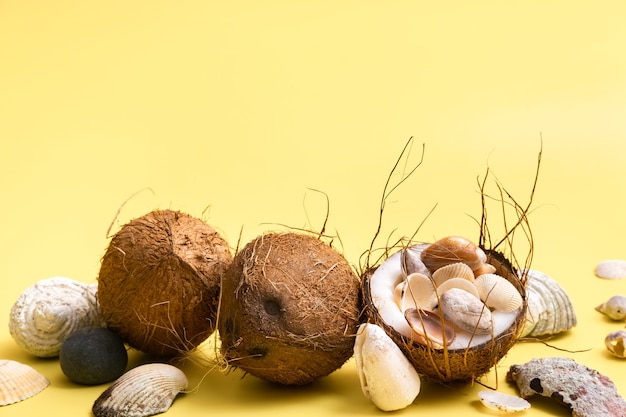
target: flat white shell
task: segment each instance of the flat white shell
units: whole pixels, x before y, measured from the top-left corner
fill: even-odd
[[[412,403],[420,392],[421,384],[420,378],[415,369],[392,339],[388,336],[382,328],[377,325],[369,323],[363,323],[358,329],[354,347],[354,353],[357,371],[363,393],[369,399],[380,409],[384,411],[398,410],[406,407]]]
[[[483,390],[478,392],[479,399],[487,408],[503,412],[518,412],[530,408],[530,403],[523,398],[513,395],[487,390]]]
[[[411,308],[415,308],[425,310],[431,310],[438,304],[437,295],[432,279],[422,273],[411,273],[403,283],[401,289],[401,296],[399,306],[403,312]]]
[[[0,406],[12,404],[29,398],[40,392],[49,385],[49,380],[42,375],[30,366],[11,360],[0,360]]]
[[[598,263],[595,269],[595,273],[599,278],[610,279],[621,279],[626,278],[626,260],[614,259],[606,260]]]

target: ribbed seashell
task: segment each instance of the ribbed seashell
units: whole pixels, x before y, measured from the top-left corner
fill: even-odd
[[[449,264],[442,267],[438,269],[432,273],[432,277],[437,287],[447,280],[453,278],[462,278],[467,280],[473,282],[475,278],[473,270],[466,264],[461,262],[456,262],[458,263]]]
[[[439,299],[442,294],[453,288],[461,289],[471,294],[477,298],[479,298],[479,292],[474,283],[464,278],[450,278],[437,287],[436,289]]]
[[[411,336],[414,341],[423,345],[439,349],[452,343],[456,336],[456,332],[453,328],[446,324],[444,320],[433,312],[424,310],[412,309],[408,309],[403,313],[412,331]]]
[[[431,310],[435,308],[438,302],[434,285],[431,279],[427,276],[420,273],[412,273],[398,286],[401,286],[400,291],[399,307],[403,312],[410,308],[415,308],[425,310]]]
[[[421,380],[413,365],[409,361],[397,345],[385,332],[379,325],[368,323],[362,323],[359,328],[356,335],[354,347],[354,354],[356,366],[363,394],[369,399],[380,409],[384,411],[398,410],[406,407],[412,403],[420,392]]]
[[[481,248],[466,238],[457,236],[449,236],[436,241],[423,249],[420,256],[422,261],[431,272],[433,272],[446,265],[453,263],[462,262],[467,264],[473,270],[477,269],[486,262],[486,254]]]
[[[533,337],[556,334],[566,331],[574,327],[577,323],[577,319],[574,307],[566,291],[554,280],[547,275],[537,270],[531,269],[524,271],[520,271],[520,276],[527,275],[526,291],[527,297],[527,311],[524,325],[520,337],[528,336]]]
[[[9,329],[10,333],[18,345],[26,351],[38,357],[55,357],[59,354],[61,345],[65,338],[78,329],[85,327],[101,327],[105,325],[100,315],[96,296],[97,284],[88,284],[64,277],[53,277],[41,280],[24,290],[11,308],[9,323]]]
[[[491,312],[479,298],[464,290],[457,288],[453,288],[440,295],[440,301],[439,308],[445,320],[458,328],[471,334],[488,334],[492,332],[493,326],[492,316]]]
[[[611,297],[606,301],[596,307],[595,306],[595,310],[605,315],[611,319],[617,321],[626,319],[626,296],[620,295],[616,295]]]
[[[0,406],[12,404],[29,398],[40,392],[49,385],[49,380],[30,366],[11,360],[0,360]]]
[[[184,373],[174,366],[162,363],[152,363],[136,367],[128,371],[119,378],[96,399],[92,408],[95,417],[144,417],[162,413],[168,410],[178,394],[187,388],[188,381]]]
[[[494,265],[487,263],[486,262],[472,272],[474,272],[474,276],[477,277],[484,274],[495,273],[496,273],[497,269]]]
[[[523,305],[523,301],[522,296],[513,284],[502,276],[495,274],[484,274],[479,276],[475,279],[474,284],[478,290],[480,299],[489,307],[495,310],[505,312],[511,312],[516,310]]]

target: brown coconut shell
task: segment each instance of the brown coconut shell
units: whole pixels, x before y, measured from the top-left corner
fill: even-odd
[[[499,252],[483,249],[487,255],[487,262],[496,267],[496,273],[504,277],[514,285],[522,296],[523,304],[514,322],[507,330],[496,336],[489,341],[472,347],[459,349],[436,348],[418,343],[396,331],[393,327],[383,321],[372,301],[370,289],[370,279],[376,268],[369,269],[363,276],[363,294],[366,313],[368,320],[381,326],[389,336],[393,339],[420,374],[443,383],[456,382],[469,382],[488,372],[509,350],[516,342],[523,327],[527,306],[525,286],[519,277],[511,263]]]
[[[359,279],[343,256],[316,237],[297,233],[273,233],[259,236],[236,254],[223,282],[222,302],[218,326],[221,342],[221,352],[230,365],[265,380],[284,385],[304,385],[333,372],[352,356],[355,336],[361,313],[361,295]]]
[[[103,318],[111,329],[118,333],[131,346],[144,352],[160,356],[171,356],[191,351],[215,331],[220,291],[220,280],[233,258],[228,243],[213,228],[201,220],[181,212],[169,210],[156,210],[125,224],[113,237],[103,257],[98,278],[98,298]]]

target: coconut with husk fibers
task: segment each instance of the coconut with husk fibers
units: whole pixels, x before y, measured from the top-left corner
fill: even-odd
[[[228,243],[215,229],[202,220],[180,211],[168,210],[155,210],[124,225],[112,238],[102,260],[98,280],[98,299],[103,317],[109,327],[116,332],[132,347],[144,352],[159,356],[175,356],[191,351],[211,335],[215,331],[221,279],[232,258]]]
[[[304,385],[329,374],[342,366],[352,355],[355,337],[361,311],[360,283],[356,274],[343,256],[318,236],[292,232],[265,233],[250,242],[236,254],[222,284],[222,298],[218,323],[222,356],[230,366],[265,380],[284,385]]]

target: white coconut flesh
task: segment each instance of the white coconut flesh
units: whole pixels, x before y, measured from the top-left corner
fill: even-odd
[[[372,274],[369,281],[371,300],[383,322],[405,337],[410,338],[413,331],[405,318],[404,313],[395,301],[394,290],[405,278],[401,265],[401,255],[402,251],[398,251],[385,260]],[[453,350],[477,346],[490,341],[510,328],[514,323],[519,313],[519,308],[511,312],[504,312],[495,310],[491,312],[493,320],[493,334],[474,334],[456,329],[456,337],[446,348]]]

